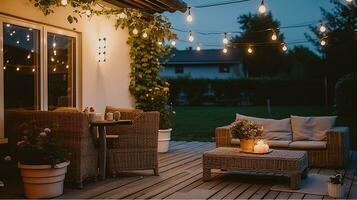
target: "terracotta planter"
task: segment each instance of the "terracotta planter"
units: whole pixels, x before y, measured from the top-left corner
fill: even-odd
[[[64,162],[54,166],[53,168],[49,165],[25,165],[18,162],[18,168],[20,168],[23,181],[24,185],[24,190],[26,198],[51,198],[59,196],[63,194],[63,186],[65,175],[67,171],[67,167],[70,162]]]
[[[345,194],[344,196],[344,189],[343,184],[334,184],[330,182],[328,182],[328,194],[330,197],[337,198],[344,198]]]
[[[255,141],[254,139],[240,139],[240,149],[241,147],[242,151],[247,152],[252,152],[254,151],[254,147]]]
[[[172,129],[170,128],[171,129],[159,130],[158,137],[158,152],[163,153],[164,153],[168,152],[169,148],[169,143],[171,139],[171,135]]]

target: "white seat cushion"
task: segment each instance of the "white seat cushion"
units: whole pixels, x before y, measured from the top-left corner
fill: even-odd
[[[290,143],[291,143],[291,141],[275,140],[267,140],[266,142],[268,143],[269,147],[274,148],[274,147],[277,148],[288,148]],[[232,139],[231,142],[232,145],[238,145],[240,144],[240,140],[238,139]]]
[[[237,113],[236,115],[236,119],[244,119],[255,122],[256,123],[262,126],[263,126],[264,131],[263,136],[264,139],[269,140],[278,140],[291,141],[292,139],[292,132],[291,127],[290,118],[283,119],[281,120],[269,119],[259,118],[242,115]]]
[[[327,142],[325,141],[294,141],[289,144],[289,147],[293,149],[302,149],[306,150],[317,149],[326,149],[326,146]]]
[[[291,116],[291,121],[293,136],[293,141],[321,141],[326,140],[326,132],[334,127],[335,125],[336,120],[337,116],[312,117]]]

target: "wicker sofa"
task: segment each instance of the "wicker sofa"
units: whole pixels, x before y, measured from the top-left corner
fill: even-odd
[[[36,123],[37,126],[41,128],[52,128],[56,125],[56,133],[58,133],[60,143],[71,152],[70,163],[65,181],[68,183],[74,184],[76,187],[83,188],[83,181],[90,178],[95,179],[97,175],[98,165],[97,167],[98,152],[95,143],[95,139],[90,129],[88,119],[84,113],[78,112],[62,112],[40,111],[36,111],[15,110],[5,112],[5,129],[10,145],[14,147],[21,138],[21,134],[19,128],[22,124],[32,122]]]
[[[300,150],[304,150],[308,152],[309,167],[320,167],[339,168],[343,168],[348,161],[350,155],[349,140],[349,129],[346,127],[334,127],[325,132],[325,138],[320,141],[294,141],[293,133],[291,133],[292,137],[290,141],[286,141],[279,138],[273,138],[276,140],[269,140],[267,141],[269,145],[272,149],[283,149]],[[239,139],[233,139],[231,135],[231,127],[230,125],[221,127],[216,128],[215,133],[215,139],[217,147],[228,147],[239,146]]]
[[[157,154],[158,138],[159,122],[160,112],[143,112],[142,110],[117,108],[109,106],[106,107],[106,112],[112,112],[119,111],[121,115],[120,119],[133,120],[132,125],[107,127],[107,135],[117,135],[117,138],[108,139],[107,162],[107,167],[110,175],[114,177],[119,173],[123,171],[134,170],[153,170],[155,175],[158,175],[158,158]]]

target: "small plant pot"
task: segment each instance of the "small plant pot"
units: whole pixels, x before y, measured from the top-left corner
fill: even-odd
[[[23,178],[25,197],[35,199],[44,198],[50,198],[57,197],[63,194],[63,185],[67,168],[70,162],[64,162],[58,164],[53,167],[50,165],[27,165],[18,163],[18,168],[21,170],[22,180]]]
[[[243,152],[253,152],[254,150],[255,140],[253,139],[240,139],[240,147]]]
[[[169,148],[169,144],[171,139],[171,135],[172,129],[170,128],[171,129],[159,130],[158,137],[158,152],[160,153],[164,153],[168,152]]]
[[[328,194],[330,197],[337,198],[344,198],[345,194],[344,193],[344,188],[343,184],[336,184],[329,182],[328,183]]]

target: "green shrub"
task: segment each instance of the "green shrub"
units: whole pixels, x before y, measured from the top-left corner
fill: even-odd
[[[357,111],[357,104],[356,106],[357,100],[357,74],[350,74],[345,76],[338,80],[335,86],[335,107],[337,114],[347,117],[356,115]]]

